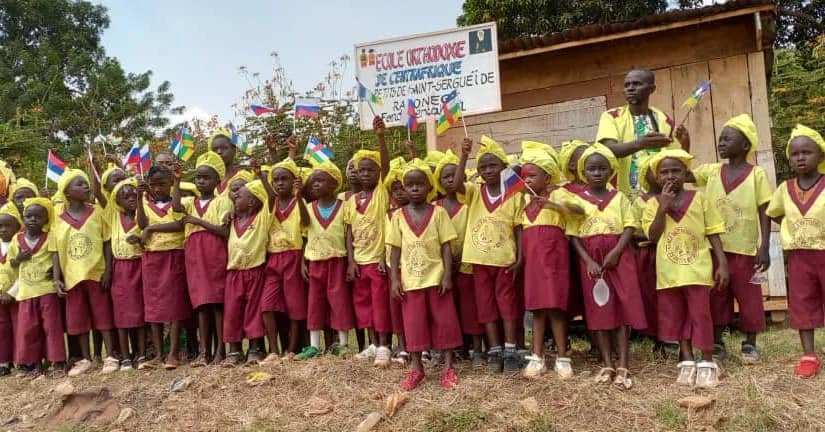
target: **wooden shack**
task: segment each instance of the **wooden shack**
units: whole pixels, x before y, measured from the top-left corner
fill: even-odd
[[[521,140],[534,139],[558,147],[562,141],[573,138],[594,141],[600,115],[607,109],[624,104],[623,81],[626,72],[635,67],[645,67],[655,71],[657,89],[651,99],[651,104],[672,115],[679,123],[687,111],[680,106],[702,80],[712,80],[712,88],[686,122],[691,138],[691,150],[698,164],[717,161],[716,139],[724,123],[733,116],[743,113],[751,114],[757,125],[760,138],[757,159],[775,185],[775,173],[772,149],[768,97],[768,84],[773,57],[772,46],[775,33],[775,3],[763,0],[739,0],[692,10],[667,12],[630,22],[590,25],[542,36],[518,38],[499,42],[499,57],[501,76],[502,112],[466,117],[466,125],[471,137],[486,133],[503,144],[509,153],[519,153]],[[774,319],[784,318],[786,287],[781,249],[777,237],[772,243],[772,270],[763,288],[767,310],[776,311]],[[458,126],[437,138],[437,148],[457,150],[464,133]]]

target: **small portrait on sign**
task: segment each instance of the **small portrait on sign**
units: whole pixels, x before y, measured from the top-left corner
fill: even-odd
[[[483,29],[481,30],[473,31],[469,33],[470,54],[479,54],[488,52],[492,50],[491,29]]]

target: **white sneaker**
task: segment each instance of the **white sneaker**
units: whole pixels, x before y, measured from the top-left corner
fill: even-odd
[[[90,370],[93,366],[93,364],[90,360],[82,359],[74,364],[68,373],[68,377],[75,377],[83,374]]]
[[[677,368],[679,369],[679,373],[677,379],[677,384],[686,386],[690,386],[694,385],[696,378],[696,362],[692,361],[682,361],[677,364]]]
[[[555,359],[554,369],[560,379],[564,380],[572,378],[574,374],[573,371],[571,358],[567,357],[559,357]]]
[[[382,346],[377,348],[375,356],[374,366],[378,367],[383,368],[390,366],[391,362],[391,351],[388,347]]]
[[[546,372],[547,370],[544,359],[543,357],[537,356],[534,354],[525,357],[525,359],[530,361],[524,370],[523,375],[529,378],[535,378],[540,376]]]
[[[697,363],[696,368],[697,369],[695,386],[698,388],[714,388],[718,386],[719,382],[719,367],[715,362],[709,361],[701,361]]]
[[[376,347],[373,343],[366,348],[362,351],[353,357],[357,360],[370,360],[376,358]]]
[[[103,362],[103,367],[100,373],[103,374],[107,374],[111,373],[116,372],[120,369],[120,361],[112,357],[107,357]]]

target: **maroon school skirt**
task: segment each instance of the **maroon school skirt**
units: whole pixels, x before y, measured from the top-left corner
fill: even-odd
[[[113,307],[115,327],[119,329],[141,328],[144,324],[144,310],[141,263],[141,258],[135,259],[113,259],[113,265],[111,294]]]
[[[189,318],[192,310],[186,285],[186,278],[184,250],[178,249],[168,251],[144,252],[142,260],[142,270],[144,309],[144,320],[149,323],[165,323],[183,321]]]
[[[656,244],[652,244],[638,248],[637,253],[637,261],[638,275],[641,291],[641,296],[648,325],[647,329],[643,330],[641,333],[649,336],[656,337],[657,333],[657,291],[656,287],[657,283],[656,269],[655,265],[656,261]]]
[[[524,297],[526,310],[555,309],[567,311],[570,300],[570,261],[568,242],[565,234],[558,226],[533,226],[524,230],[522,237],[524,263]]]
[[[6,305],[0,304],[0,363],[7,363],[12,361],[14,352],[14,328],[17,317],[17,303],[12,303]]]
[[[193,309],[208,304],[223,304],[226,280],[227,248],[227,241],[214,234],[206,231],[200,231],[190,235],[186,242],[185,251],[186,275],[189,296]]]
[[[624,325],[628,325],[638,330],[646,329],[647,325],[637,274],[637,268],[634,253],[627,247],[623,252],[616,267],[605,272],[603,276],[609,287],[609,300],[604,306],[600,306],[595,302],[592,291],[596,281],[587,274],[586,263],[580,258],[581,279],[587,325],[589,330],[612,330]],[[582,244],[592,259],[599,263],[603,262],[605,257],[618,243],[620,235],[598,235],[581,239]]]

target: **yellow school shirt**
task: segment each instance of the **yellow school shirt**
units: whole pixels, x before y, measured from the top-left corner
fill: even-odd
[[[796,179],[791,179],[784,182],[777,188],[765,213],[772,218],[783,217],[781,224],[780,233],[782,244],[785,250],[801,249],[818,250],[825,250],[825,176],[822,176],[814,187],[808,191],[809,199],[802,201],[802,192],[797,183]]]
[[[692,170],[696,181],[696,185],[705,187],[704,191],[707,198],[716,208],[725,222],[725,234],[720,235],[724,251],[744,255],[755,256],[758,250],[760,235],[758,207],[770,201],[771,197],[770,186],[765,172],[761,167],[749,165],[743,174],[730,182],[726,181],[727,164],[715,163],[702,165]]]
[[[724,222],[714,205],[702,191],[687,191],[680,209],[667,211],[664,230],[657,244],[656,266],[657,280],[657,290],[692,285],[713,286],[713,267],[710,244],[706,236],[725,233]],[[646,202],[642,218],[642,225],[645,233],[649,234],[650,227],[659,207],[658,198],[652,198]]]
[[[115,212],[110,220],[110,239],[113,259],[135,259],[141,257],[143,250],[140,244],[131,244],[126,240],[131,236],[141,237],[141,231],[137,224],[136,219],[131,219],[120,212]]]
[[[318,207],[318,202],[314,201],[308,205],[309,221],[307,228],[307,240],[304,254],[306,259],[313,261],[320,261],[338,257],[347,257],[347,252],[345,242],[345,226],[342,208],[345,203],[336,199],[336,206],[327,220],[322,219]]]
[[[17,240],[13,237],[11,241],[5,246],[6,251],[0,250],[0,293],[7,292],[12,286],[17,278],[16,271],[10,264],[8,255],[11,244]]]
[[[228,243],[228,253],[227,270],[240,270],[251,269],[263,265],[266,260],[267,245],[269,241],[268,234],[272,220],[272,215],[267,206],[263,206],[257,213],[242,224],[236,217],[230,226],[230,231]]]
[[[647,234],[641,227],[641,223],[642,217],[647,201],[654,197],[648,193],[643,193],[633,200],[631,207],[634,217],[639,225],[638,226],[634,233],[634,237],[643,238],[647,238]],[[652,242],[648,240],[638,241],[638,246],[641,247],[649,246]]]
[[[570,199],[583,208],[584,215],[571,216],[566,225],[566,231],[567,235],[581,238],[585,238],[598,235],[621,235],[626,228],[638,228],[639,224],[634,214],[629,198],[618,190],[609,190],[603,201],[590,194],[589,189],[587,189],[577,196],[570,195]]]
[[[234,167],[227,172],[224,178],[216,187],[215,191],[215,195],[231,199],[229,195],[231,190],[231,184],[244,170],[238,168],[238,167]]]
[[[490,199],[485,186],[467,182],[465,186],[468,208],[468,219],[462,255],[462,261],[467,263],[499,267],[508,267],[516,261],[516,247],[514,229],[521,224],[521,215],[523,208],[523,200],[521,192],[502,202],[500,197],[494,204]]]
[[[227,215],[234,212],[234,206],[231,200],[227,196],[215,195],[213,198],[205,202],[196,197],[182,197],[181,202],[185,210],[185,213],[203,220],[211,224],[221,226]],[[202,231],[206,229],[196,224],[186,224],[184,234],[187,240],[190,235]]]
[[[25,234],[21,232],[14,237],[9,248],[8,258],[9,262],[17,256],[21,250],[33,250],[31,259],[21,262],[17,269],[18,277],[18,289],[16,300],[23,301],[49,294],[56,293],[52,272],[54,252],[49,251],[53,248],[54,239],[51,233],[43,233],[37,243],[31,249],[24,238]]]
[[[521,223],[524,229],[536,226],[556,226],[560,228],[564,231],[566,230],[566,223],[564,215],[555,210],[546,208],[531,204],[532,200],[532,195],[524,195],[525,203]],[[552,190],[549,196],[549,200],[558,203],[570,201],[578,202],[578,200],[572,197],[565,189],[557,188]]]
[[[595,142],[601,142],[607,139],[617,140],[620,144],[637,140],[633,115],[627,105],[624,106],[608,110],[601,114]],[[633,155],[618,158],[619,165],[618,174],[618,189],[626,194],[631,194],[632,190],[630,180],[631,167]],[[652,125],[654,130],[669,137],[674,127],[674,123],[672,119],[660,110],[651,106],[649,108],[655,120]],[[666,148],[681,148],[681,144],[676,139]],[[637,152],[641,154],[658,152],[657,148]]]
[[[297,204],[297,198],[292,198],[283,210],[278,202],[275,203],[274,216],[270,225],[267,251],[271,253],[278,253],[295,250],[301,250],[303,245],[301,219],[299,206]]]
[[[451,220],[453,227],[457,234],[457,238],[451,242],[451,252],[454,257],[460,257],[462,253],[466,233],[468,216],[469,212],[466,204],[462,202],[462,198],[460,195],[458,202],[451,212],[444,205],[443,199],[437,201],[437,205],[443,208],[447,213]],[[465,274],[472,274],[472,265],[461,261],[458,271]]]
[[[157,251],[165,251],[179,249],[183,249],[185,235],[183,231],[177,232],[164,233],[154,232],[149,236],[149,240],[144,246],[144,250],[152,252]],[[174,222],[181,220],[185,215],[182,213],[173,212],[170,200],[167,206],[162,207],[158,206],[147,197],[143,202],[144,212],[147,218],[149,226]]]
[[[351,226],[353,239],[353,253],[355,262],[361,265],[378,263],[383,256],[385,248],[385,239],[383,219],[389,207],[389,193],[380,185],[370,192],[360,192],[352,195],[344,204],[343,210],[345,223]]]
[[[441,246],[457,238],[455,230],[448,214],[443,208],[433,205],[428,205],[428,209],[420,227],[415,227],[411,215],[406,207],[395,212],[392,217],[390,229],[387,234],[387,244],[401,249],[400,259],[401,281],[404,292],[440,286],[444,271],[444,266],[441,253]]]
[[[104,219],[104,211],[97,205],[87,205],[84,213],[78,220],[71,217],[66,209],[56,216],[50,232],[54,240],[50,247],[50,251],[58,253],[66,290],[72,289],[79,283],[87,280],[100,281],[106,268],[105,258],[103,252],[103,242],[109,240],[110,234],[107,223]]]

